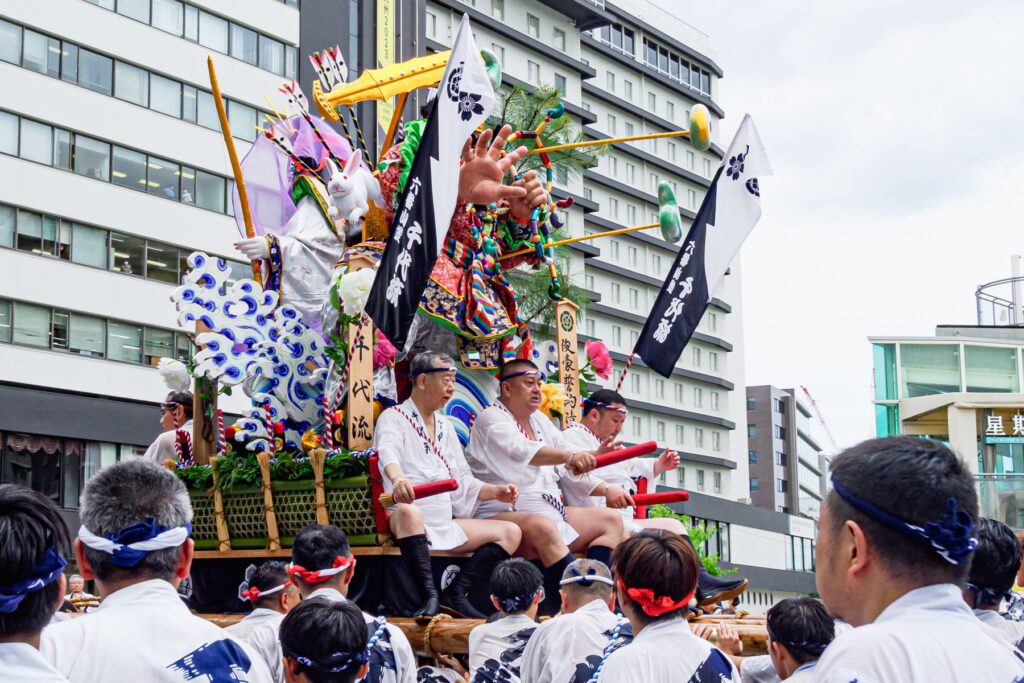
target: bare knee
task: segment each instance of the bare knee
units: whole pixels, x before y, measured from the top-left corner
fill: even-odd
[[[422,513],[419,507],[413,504],[403,504],[395,507],[391,513],[390,518],[389,525],[393,533],[399,538],[403,538],[412,535],[424,533],[424,529]]]
[[[514,553],[519,546],[523,538],[523,532],[517,525],[510,522],[498,521],[494,523],[498,526],[496,542],[501,546],[510,554]]]

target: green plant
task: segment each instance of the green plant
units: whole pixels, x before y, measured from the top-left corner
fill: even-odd
[[[176,469],[175,472],[178,477],[185,485],[187,490],[194,491],[202,491],[209,490],[213,485],[213,469],[208,465],[194,465],[189,467]]]
[[[665,504],[651,506],[648,511],[649,518],[664,518],[675,519],[681,522],[687,530],[691,541],[697,552],[698,556],[708,573],[714,576],[719,576],[725,574],[736,574],[738,570],[719,567],[720,557],[717,553],[707,555],[703,549],[703,544],[714,536],[718,531],[716,527],[707,528],[705,524],[695,524],[688,515],[680,515]]]

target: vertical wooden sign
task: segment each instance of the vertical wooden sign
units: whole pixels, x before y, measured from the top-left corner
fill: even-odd
[[[579,307],[571,301],[563,298],[556,303],[556,320],[559,373],[560,379],[565,388],[566,398],[561,420],[562,429],[580,418],[580,397],[577,328],[577,312]]]
[[[348,446],[350,450],[364,450],[372,446],[373,434],[373,399],[374,395],[372,375],[373,369],[372,365],[374,330],[372,322],[367,315],[361,329],[357,321],[350,324],[347,335],[350,357],[346,418],[347,422]],[[349,258],[349,269],[356,270],[372,266],[372,261],[362,256]]]

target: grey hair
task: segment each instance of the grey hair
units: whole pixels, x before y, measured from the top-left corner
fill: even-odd
[[[82,501],[81,522],[88,530],[99,536],[114,534],[131,525],[145,522],[147,517],[153,516],[157,525],[165,526],[169,529],[180,527],[192,521],[193,513],[189,497],[183,483],[167,469],[139,458],[120,462],[103,469],[86,483]],[[144,577],[169,580],[173,578],[181,551],[180,546],[150,552],[135,567],[121,567],[113,563],[111,554],[85,547],[83,553],[100,581],[133,579]]]
[[[84,578],[80,575],[76,574],[72,574],[68,579],[69,582],[76,579],[79,579],[84,581]]]
[[[570,601],[578,606],[589,602],[595,599],[600,599],[606,602],[612,594],[613,586],[602,582],[593,582],[588,585],[578,582],[566,584],[560,588],[566,592]],[[563,572],[562,579],[568,579],[580,575],[586,576],[592,569],[594,575],[610,580],[613,578],[610,569],[603,562],[594,559],[580,558],[570,563]]]
[[[427,350],[420,353],[411,361],[410,368],[410,373],[431,369],[440,365],[451,367],[455,367],[455,361],[451,356],[445,353]]]

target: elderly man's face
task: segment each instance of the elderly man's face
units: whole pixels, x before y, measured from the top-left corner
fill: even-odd
[[[74,577],[69,581],[69,586],[71,593],[76,593],[84,591],[84,580],[79,577]]]

